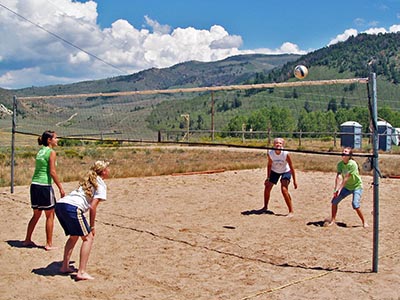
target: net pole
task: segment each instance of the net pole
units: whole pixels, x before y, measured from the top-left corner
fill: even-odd
[[[14,187],[15,159],[15,142],[16,122],[16,118],[17,108],[16,110],[17,102],[17,98],[15,95],[13,98],[13,106],[12,125],[12,135],[11,146],[11,159],[10,166],[11,164],[10,184],[10,193],[14,193]]]
[[[373,252],[372,267],[372,271],[376,273],[378,272],[378,257],[379,235],[379,176],[380,178],[379,169],[379,162],[378,158],[379,146],[378,122],[377,101],[377,91],[376,76],[375,72],[370,74],[370,79],[372,91],[372,120],[373,124],[372,128],[373,132],[373,162],[372,160],[373,166]]]

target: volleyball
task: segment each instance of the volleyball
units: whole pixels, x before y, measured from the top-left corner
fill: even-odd
[[[306,67],[303,65],[297,65],[294,69],[294,76],[299,79],[303,79],[308,75],[308,71],[307,67]]]

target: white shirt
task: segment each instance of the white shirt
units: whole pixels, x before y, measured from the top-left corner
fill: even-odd
[[[92,200],[93,199],[99,199],[106,200],[107,196],[107,187],[105,183],[101,177],[97,176],[97,178],[98,186],[96,190],[94,190],[93,197],[91,200],[91,198],[87,198],[82,188],[83,187],[80,187],[69,194],[62,198],[57,201],[59,203],[66,203],[77,207],[83,211],[83,212],[87,212],[90,208],[90,204]]]
[[[271,170],[275,172],[275,173],[282,174],[290,171],[290,167],[286,160],[287,158],[288,152],[286,151],[281,150],[281,151],[280,155],[276,154],[275,150],[269,150],[268,154],[272,161],[272,165]]]

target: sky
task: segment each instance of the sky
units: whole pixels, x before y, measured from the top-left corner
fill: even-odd
[[[151,68],[165,68],[184,62],[193,60],[205,62],[221,60],[230,56],[244,54],[282,54],[286,53],[305,54],[345,40],[349,37],[362,33],[374,34],[400,31],[400,0],[339,0],[333,1],[309,0],[269,0],[120,0],[0,0],[0,88],[17,89],[26,87],[65,84],[131,74]]]

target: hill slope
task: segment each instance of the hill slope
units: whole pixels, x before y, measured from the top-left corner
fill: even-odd
[[[111,92],[141,90],[166,89],[176,87],[195,87],[221,85],[239,84],[249,79],[256,73],[267,73],[275,68],[280,67],[289,61],[293,61],[299,58],[299,55],[267,55],[256,54],[252,55],[243,55],[230,57],[221,61],[211,62],[203,62],[191,61],[178,64],[169,68],[159,69],[154,68],[146,70],[130,75],[64,85],[57,85],[42,87],[32,87],[13,91],[19,96],[52,95],[82,93]]]

